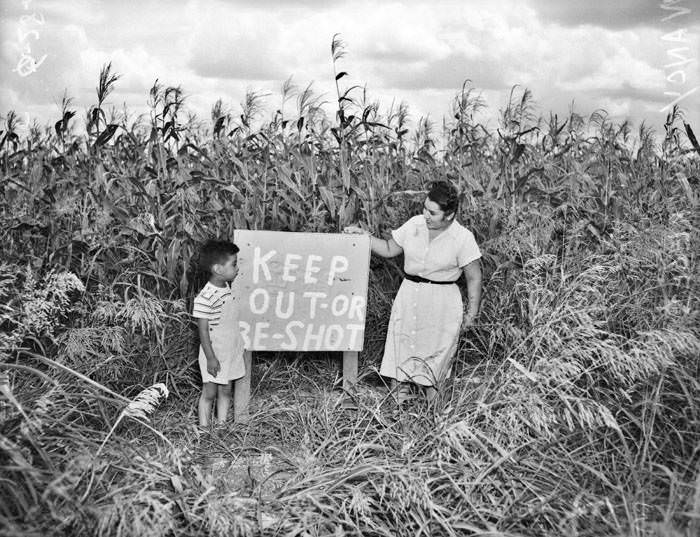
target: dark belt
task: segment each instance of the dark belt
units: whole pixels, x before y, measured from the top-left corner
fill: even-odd
[[[456,284],[456,281],[436,281],[428,279],[415,275],[405,273],[404,276],[405,279],[418,283],[425,283],[441,285],[445,285]]]

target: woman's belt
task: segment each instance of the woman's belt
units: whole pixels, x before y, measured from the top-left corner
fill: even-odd
[[[415,275],[404,273],[404,278],[411,281],[418,283],[425,283],[441,285],[445,285],[456,284],[456,281],[436,281],[428,279]]]

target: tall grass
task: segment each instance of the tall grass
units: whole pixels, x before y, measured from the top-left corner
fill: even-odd
[[[405,103],[383,111],[359,87],[345,86],[344,45],[336,36],[331,50],[337,89],[337,116],[326,118],[313,88],[284,83],[280,108],[267,120],[260,108],[260,93],[250,92],[238,110],[220,100],[213,106],[210,124],[188,116],[182,89],[155,83],[149,92],[149,117],[133,119],[127,111],[104,109],[120,77],[107,64],[100,73],[96,105],[88,109],[85,133],[76,132],[71,98],[64,96],[57,124],[19,136],[17,114],[8,112],[0,139],[1,163],[0,370],[7,372],[0,425],[0,534],[197,535],[695,535],[700,526],[700,420],[697,203],[700,165],[692,131],[678,108],[669,113],[662,141],[644,124],[635,138],[628,123],[616,124],[604,113],[538,116],[529,90],[514,88],[493,133],[475,120],[484,104],[475,88],[465,81],[440,129],[423,117],[411,128]],[[484,252],[485,290],[480,323],[461,341],[453,376],[430,407],[420,399],[397,413],[377,373],[391,301],[400,279],[396,260],[372,260],[363,373],[352,410],[343,407],[334,357],[267,355],[255,359],[252,423],[202,435],[195,430],[196,342],[187,311],[203,277],[193,265],[197,243],[211,235],[230,236],[235,228],[335,232],[346,223],[360,221],[382,235],[419,209],[426,183],[440,177],[454,182],[461,191],[460,219],[473,230]],[[174,396],[151,415],[151,424],[125,418],[151,384],[163,382]]]

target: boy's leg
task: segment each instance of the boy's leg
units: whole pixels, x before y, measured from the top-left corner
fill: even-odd
[[[205,382],[203,385],[202,392],[199,399],[198,409],[199,421],[200,426],[205,427],[209,425],[210,417],[212,409],[212,405],[217,394],[217,388],[215,383]]]
[[[226,384],[217,386],[218,393],[217,394],[217,422],[221,424],[225,423],[231,403],[232,393],[231,381]]]

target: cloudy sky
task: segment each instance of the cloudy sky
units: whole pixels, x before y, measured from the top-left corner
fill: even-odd
[[[574,110],[586,116],[601,107],[616,119],[630,118],[636,126],[644,119],[660,131],[669,104],[678,99],[695,131],[700,133],[700,2],[694,0],[309,0],[0,0],[0,116],[13,109],[23,118],[38,118],[42,123],[59,119],[59,104],[65,89],[81,112],[94,102],[99,68],[108,61],[121,76],[108,104],[145,112],[149,88],[157,77],[162,84],[183,86],[190,110],[207,119],[212,105],[219,97],[235,112],[248,89],[268,94],[264,101],[270,112],[280,107],[282,82],[289,77],[300,87],[310,84],[331,103],[334,93],[330,45],[333,35],[339,32],[348,50],[338,67],[350,73],[342,82],[366,86],[370,100],[378,100],[383,110],[393,102],[406,101],[414,121],[425,114],[437,122],[449,113],[451,101],[465,79],[470,79],[488,105],[489,127],[496,128],[498,111],[505,105],[512,85],[530,88],[540,113],[546,117],[551,110],[564,115],[573,102]],[[286,103],[291,115],[295,104]]]

